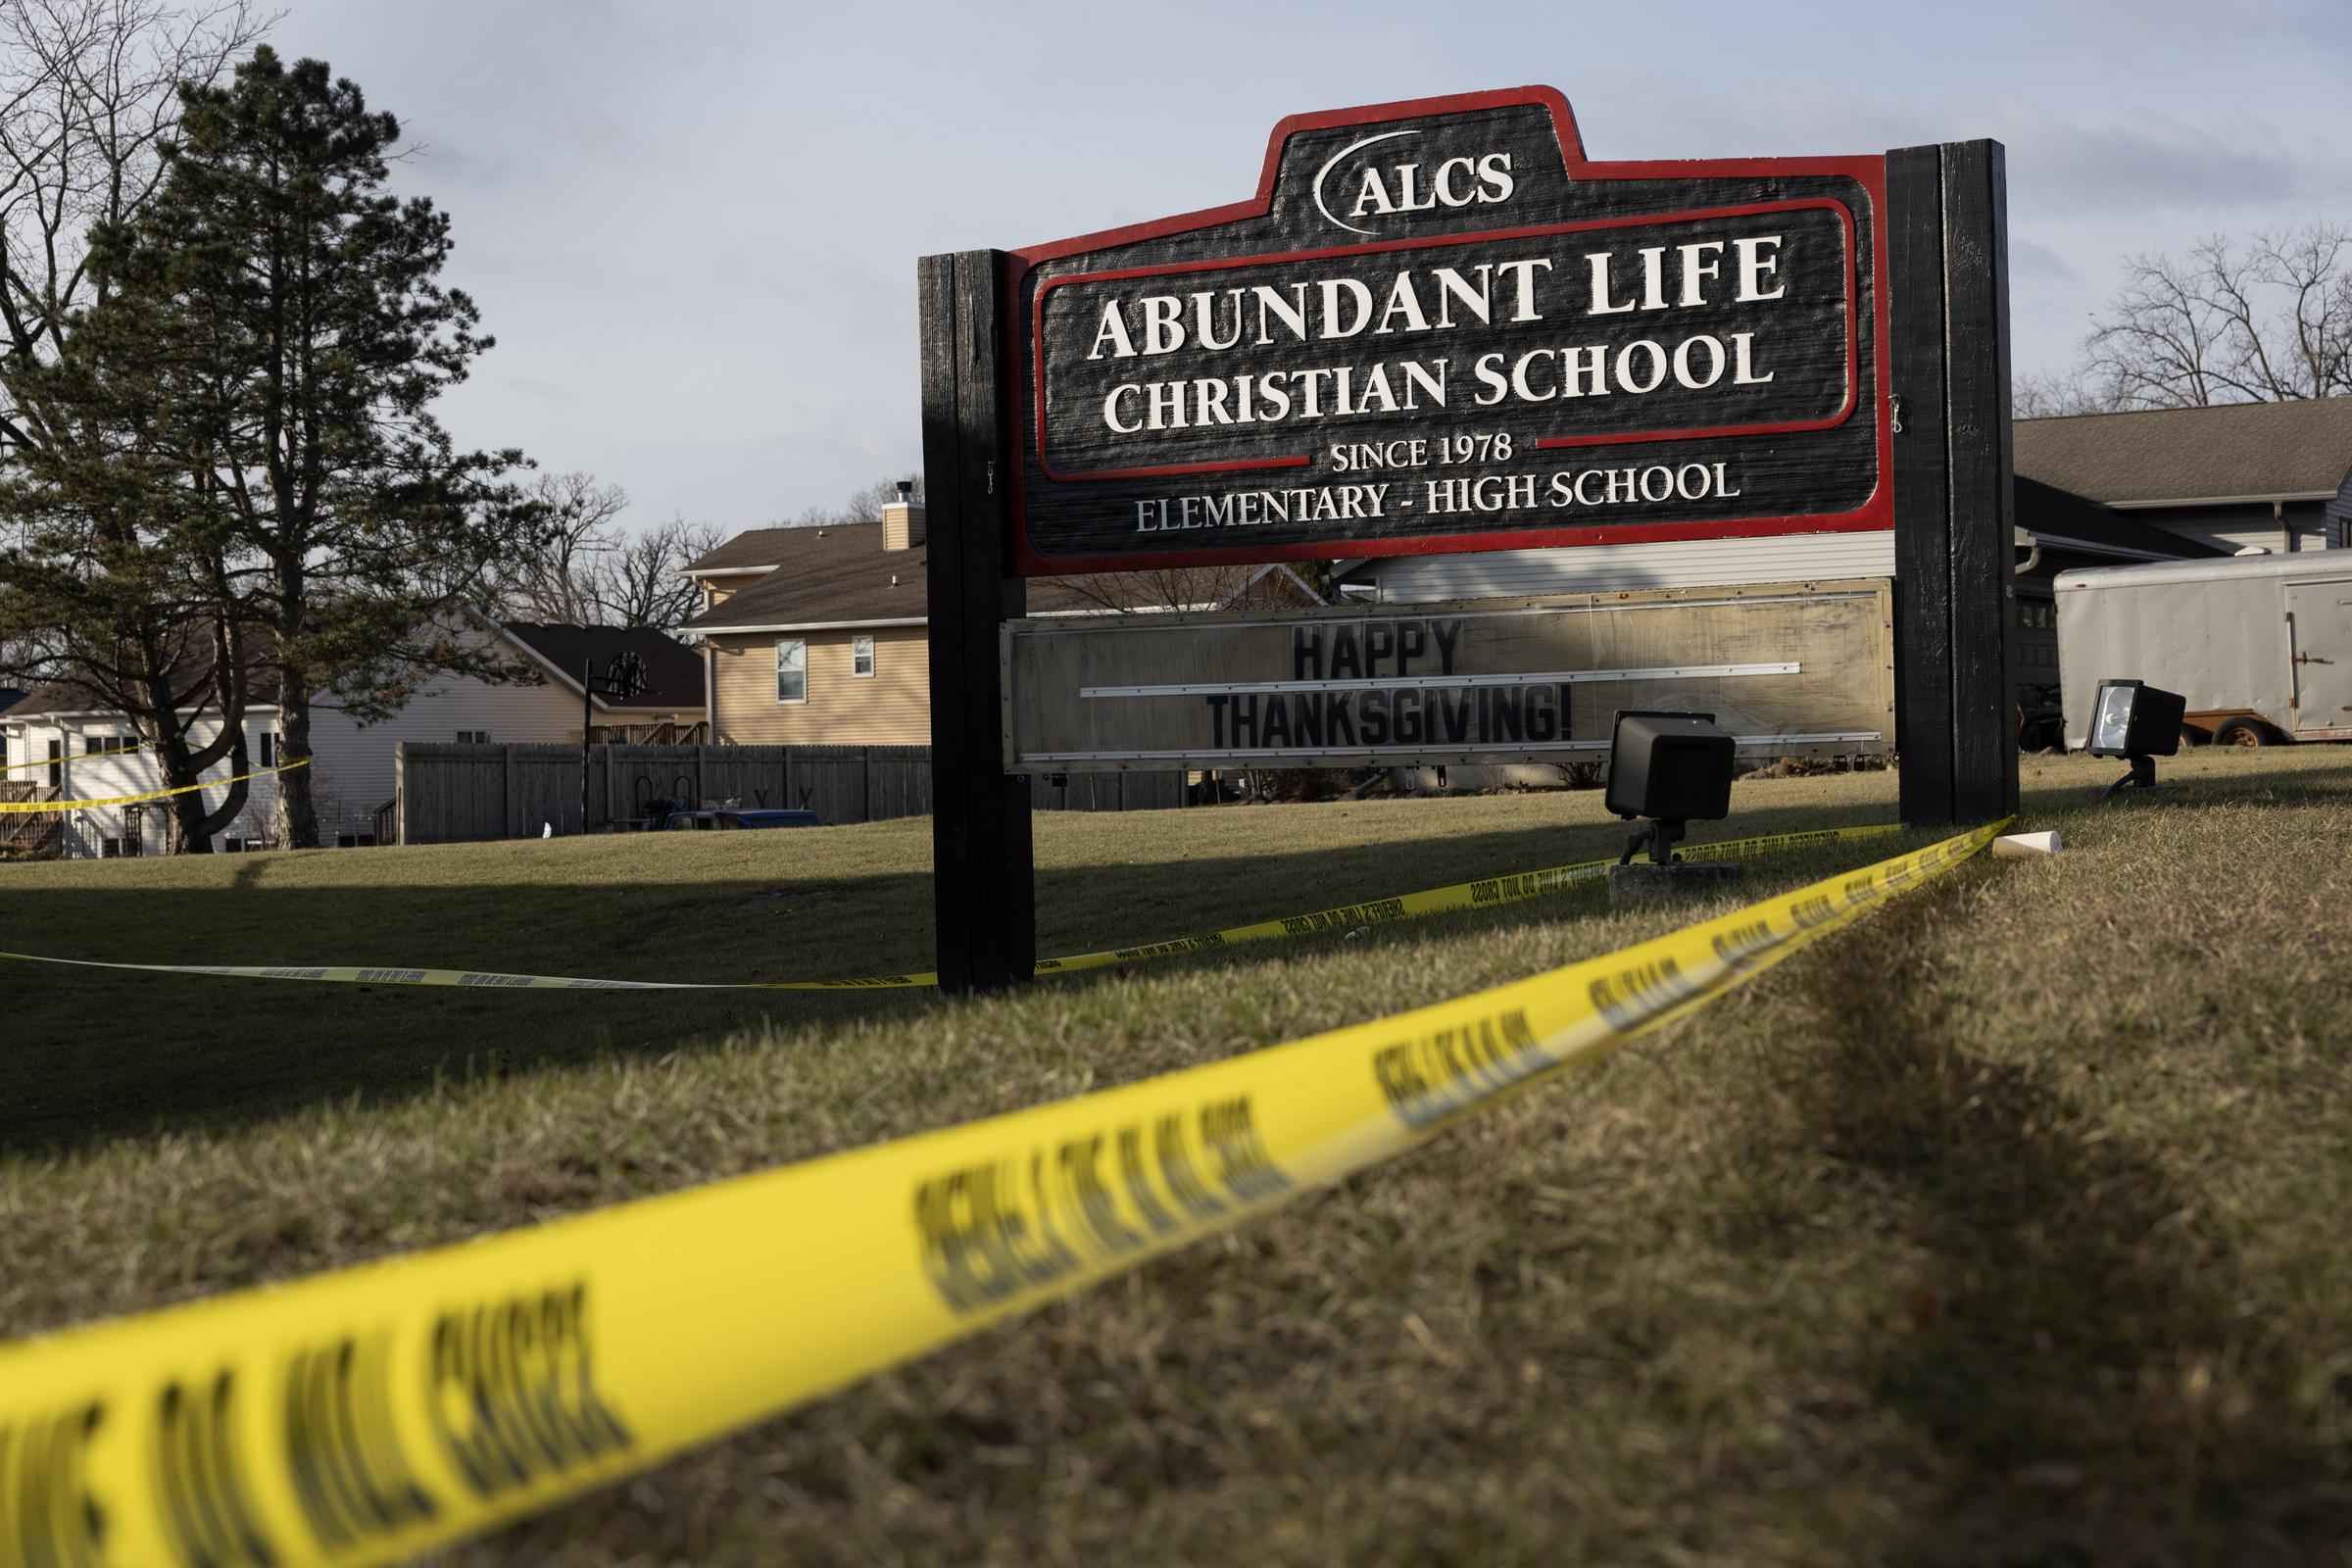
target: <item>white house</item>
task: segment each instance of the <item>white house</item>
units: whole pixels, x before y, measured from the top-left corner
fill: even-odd
[[[313,785],[323,845],[348,847],[375,843],[375,815],[393,798],[395,749],[400,742],[580,743],[585,719],[591,740],[691,742],[702,739],[706,709],[701,657],[657,629],[483,622],[470,635],[520,657],[540,678],[536,683],[496,684],[471,676],[442,676],[381,722],[360,725],[322,695],[312,709]],[[89,707],[85,696],[53,686],[36,692],[0,713],[8,792],[58,803],[58,814],[0,815],[0,840],[57,833],[69,858],[162,852],[169,802],[74,808],[73,803],[161,790],[160,768],[123,713]],[[243,813],[216,840],[216,848],[232,851],[263,846],[274,804],[275,781],[252,780]],[[582,694],[583,669],[604,673],[623,655],[636,655],[649,677],[643,694],[625,703]],[[279,720],[274,705],[257,702],[245,713],[250,767],[276,766]],[[224,760],[207,771],[206,803],[223,802],[231,765]],[[207,744],[220,732],[218,717],[198,719],[196,737]]]
[[[2296,553],[2352,546],[2352,396],[2016,420],[2014,427],[2015,470],[2075,493],[2226,556],[2252,552]]]

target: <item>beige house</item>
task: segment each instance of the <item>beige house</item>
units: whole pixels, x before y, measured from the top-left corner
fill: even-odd
[[[924,508],[917,502],[886,505],[880,523],[753,529],[741,534],[685,568],[704,590],[706,609],[680,630],[701,642],[706,662],[710,740],[718,744],[921,745],[930,742]],[[1241,581],[1169,581],[1152,573],[1031,579],[1028,594],[1030,614],[1109,613],[1176,608],[1217,608],[1238,602],[1311,605],[1323,602],[1288,567],[1257,568]]]

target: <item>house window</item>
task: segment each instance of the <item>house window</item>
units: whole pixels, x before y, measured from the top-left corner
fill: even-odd
[[[875,639],[869,635],[858,635],[852,639],[853,675],[859,677],[871,677],[875,672]]]
[[[776,700],[780,703],[804,703],[807,699],[806,640],[797,638],[780,640],[775,644],[776,669]]]
[[[62,790],[64,782],[62,760],[65,754],[63,738],[52,738],[47,743],[47,753],[50,764],[48,768],[48,787],[53,790]]]
[[[124,748],[131,738],[95,734],[84,734],[84,756],[98,756]]]
[[[122,840],[118,837],[108,837],[101,840],[101,858],[118,858],[122,857]]]
[[[259,767],[266,769],[275,766],[275,732],[266,729],[258,732],[255,736]]]
[[[456,735],[457,744],[466,744],[485,745],[491,742],[491,733],[486,730],[457,730]]]

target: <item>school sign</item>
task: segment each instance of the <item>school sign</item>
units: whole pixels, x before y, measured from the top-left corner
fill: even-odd
[[[1549,87],[1531,87],[1294,116],[1274,128],[1253,194],[1232,205],[1020,249],[929,256],[920,264],[938,933],[944,986],[1013,984],[1035,957],[1026,773],[1168,764],[1280,766],[1553,759],[1603,745],[1609,712],[1634,705],[1720,712],[1756,752],[1899,750],[1905,822],[1981,821],[2015,809],[2017,784],[2009,635],[2012,556],[2003,159],[1982,140],[1838,157],[1607,162],[1588,158],[1567,101]],[[1895,581],[1851,585],[1710,590],[1711,601],[1346,606],[1326,615],[1196,617],[1090,627],[1025,614],[1025,579],[1054,573],[1891,528]]]
[[[1543,88],[1294,118],[1276,130],[1256,197],[1240,205],[1015,252],[1008,306],[1021,455],[1012,508],[1017,564],[1031,574],[1206,561],[1299,559],[1891,526],[1882,158],[1602,165],[1585,158],[1564,100]]]

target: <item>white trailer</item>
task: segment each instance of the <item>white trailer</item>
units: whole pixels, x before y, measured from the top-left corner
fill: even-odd
[[[2061,572],[2054,582],[2067,748],[2082,749],[2100,680],[2134,677],[2186,698],[2186,738],[2253,746],[2296,740],[2352,740],[2352,551],[2321,551]]]

